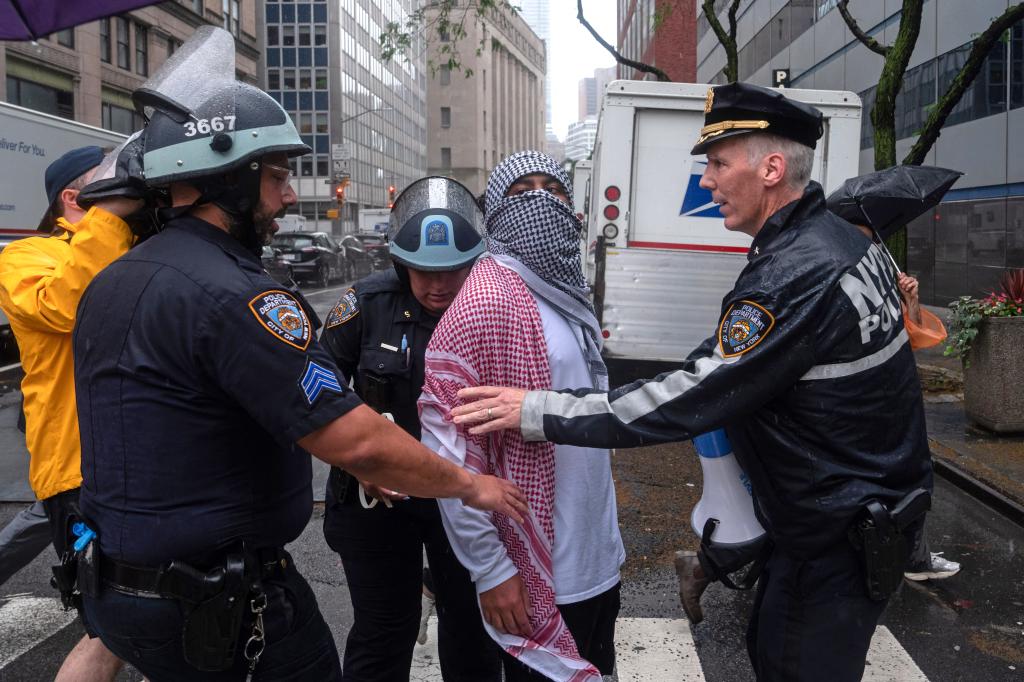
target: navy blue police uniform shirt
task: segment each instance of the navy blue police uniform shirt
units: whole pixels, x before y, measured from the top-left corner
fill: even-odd
[[[199,219],[187,217],[171,221],[165,229],[101,271],[83,295],[74,334],[75,372],[82,447],[82,510],[98,532],[101,549],[109,557],[137,565],[154,566],[173,560],[203,562],[245,544],[249,548],[280,547],[298,537],[309,520],[312,508],[310,455],[294,443],[361,404],[326,351],[317,343],[305,302],[273,281],[263,270],[258,259],[227,233]]]

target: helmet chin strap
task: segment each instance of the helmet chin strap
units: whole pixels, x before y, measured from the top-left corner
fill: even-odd
[[[258,256],[263,246],[255,227],[255,212],[259,203],[261,168],[258,162],[253,161],[229,175],[195,181],[194,185],[201,193],[191,204],[159,209],[160,222],[164,223],[188,214],[198,206],[212,203],[226,213],[229,219],[229,233],[234,237],[248,250]]]

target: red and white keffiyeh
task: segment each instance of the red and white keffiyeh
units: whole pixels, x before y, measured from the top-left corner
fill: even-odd
[[[476,264],[461,291],[434,332],[426,353],[426,375],[419,407],[421,412],[430,406],[444,415],[460,403],[456,393],[463,387],[479,385],[513,386],[532,390],[551,388],[551,376],[540,313],[532,296],[520,276],[485,256]],[[485,436],[472,436],[465,432],[465,462],[455,462],[474,472],[490,474],[515,482],[527,495],[530,511],[522,527],[500,513],[490,515],[499,536],[526,587],[532,607],[532,633],[527,638],[501,633],[488,626],[488,631],[507,652],[529,666],[554,680],[577,682],[602,679],[596,668],[580,657],[573,638],[556,607],[552,555],[554,536],[555,463],[553,443],[526,443],[519,432],[509,430]]]

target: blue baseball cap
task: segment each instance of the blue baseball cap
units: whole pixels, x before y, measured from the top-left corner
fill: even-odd
[[[98,146],[86,146],[69,151],[50,164],[46,170],[44,179],[48,205],[52,207],[61,192],[76,179],[91,169],[99,165],[105,156],[103,149]]]

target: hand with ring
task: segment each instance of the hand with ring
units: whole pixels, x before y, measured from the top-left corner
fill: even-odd
[[[468,402],[450,411],[454,424],[466,424],[469,428],[469,435],[480,435],[504,429],[519,429],[521,421],[521,405],[526,394],[524,389],[482,386],[466,388],[459,391],[459,398]]]

